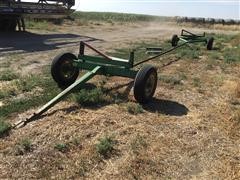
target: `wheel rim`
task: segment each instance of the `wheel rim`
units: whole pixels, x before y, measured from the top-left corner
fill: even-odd
[[[145,95],[146,97],[150,97],[150,95],[151,97],[153,90],[154,92],[156,79],[154,73],[151,73],[148,78],[146,82],[145,88],[144,92],[145,90]]]
[[[75,72],[75,70],[72,62],[68,60],[64,60],[60,67],[61,76],[65,79],[69,79],[73,77]]]

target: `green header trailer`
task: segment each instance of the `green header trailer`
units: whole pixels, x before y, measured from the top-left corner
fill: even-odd
[[[51,69],[51,74],[54,80],[63,91],[39,109],[30,117],[22,121],[20,121],[14,124],[13,128],[23,127],[27,124],[40,118],[42,114],[49,110],[49,109],[62,100],[68,95],[74,91],[83,87],[85,83],[97,75],[114,76],[126,77],[127,78],[134,79],[133,91],[136,101],[143,104],[149,102],[152,98],[157,87],[158,76],[157,75],[157,69],[153,66],[145,63],[176,50],[176,49],[183,48],[191,44],[200,43],[204,43],[209,51],[213,49],[213,37],[206,37],[205,34],[201,35],[196,35],[183,29],[181,36],[173,35],[171,43],[173,47],[164,51],[161,47],[144,47],[147,54],[152,54],[153,51],[155,55],[149,55],[149,57],[141,61],[135,62],[135,56],[136,50],[131,51],[129,55],[129,59],[123,59],[116,57],[112,57],[101,52],[86,42],[80,42],[80,47],[78,57],[71,53],[61,53],[53,59]],[[97,54],[97,56],[87,55],[85,49],[89,48]],[[82,70],[88,71],[83,76],[78,79],[79,73]]]
[[[6,32],[17,31],[17,26],[19,31],[25,31],[25,27],[24,18],[48,19],[54,19],[66,17],[74,11],[74,10],[70,9],[75,5],[75,0],[40,0],[37,2],[24,2],[21,0],[0,0],[0,32]]]

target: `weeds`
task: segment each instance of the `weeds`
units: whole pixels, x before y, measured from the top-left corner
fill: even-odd
[[[55,149],[63,153],[65,153],[69,151],[69,145],[65,143],[57,143],[54,147]]]
[[[144,111],[141,105],[137,103],[129,102],[125,104],[125,107],[128,113],[135,115],[139,114],[144,112]]]
[[[96,143],[96,148],[97,152],[105,158],[109,157],[111,153],[114,149],[114,145],[115,143],[113,139],[113,137],[108,136],[104,136],[106,137],[101,138],[97,144]]]
[[[26,138],[22,140],[21,141],[21,142],[17,144],[17,146],[15,148],[15,154],[18,155],[23,155],[28,152],[31,152],[33,149],[32,143],[30,139]]]
[[[32,145],[31,140],[27,139],[23,139],[25,140],[22,140],[21,144],[23,148],[26,152],[30,152],[32,148]]]

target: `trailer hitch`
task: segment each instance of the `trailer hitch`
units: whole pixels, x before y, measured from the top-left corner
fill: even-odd
[[[14,125],[10,128],[14,129],[21,128],[25,126],[29,123],[37,120],[41,117],[41,114],[35,113],[32,114],[32,115],[24,120],[21,120],[13,124]]]

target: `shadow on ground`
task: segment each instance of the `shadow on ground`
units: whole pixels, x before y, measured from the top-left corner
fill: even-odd
[[[59,33],[55,34],[37,34],[29,32],[23,32],[3,33],[1,31],[0,36],[0,55],[2,55],[12,53],[22,53],[35,52],[52,50],[71,46],[78,46],[80,41],[86,41],[84,42],[95,41],[102,41],[102,40],[94,38],[94,37],[85,36],[74,34],[63,34]]]
[[[184,105],[174,101],[166,100],[162,100],[154,98],[153,100],[143,106],[144,109],[151,112],[156,112],[167,115],[176,116],[180,116],[187,115],[188,111],[189,111],[187,107]],[[111,91],[124,87],[126,87],[126,88],[121,97],[123,99],[125,99],[125,101],[128,101],[128,96],[132,88],[134,81],[130,81],[130,82],[125,84],[119,85],[108,90]]]
[[[189,111],[187,107],[184,105],[174,101],[167,100],[163,100],[154,98],[148,103],[143,105],[143,108],[147,111],[156,113],[155,112],[166,115],[175,116],[182,116],[187,115],[188,111]],[[73,112],[83,107],[90,109],[97,109],[115,102],[113,100],[108,102],[103,102],[90,105],[78,104],[77,103],[69,107],[65,107],[58,109],[51,111],[53,112],[48,112],[38,116],[34,117],[31,121],[34,121],[39,120],[45,117],[50,116],[58,112],[59,111],[63,111],[68,114]],[[119,97],[120,99],[119,103],[127,102],[129,101],[127,96],[129,93],[131,89],[133,82],[134,81],[130,81],[130,82],[108,89],[105,93],[110,93],[110,92],[123,87],[126,87],[126,89],[122,95],[118,95],[118,99]],[[86,83],[81,89],[92,90],[96,88],[97,88],[97,86],[93,84],[90,83]],[[75,91],[71,94],[73,94],[79,91],[79,89]]]
[[[152,101],[147,104],[143,106],[144,109],[151,112],[156,112],[167,115],[174,116],[182,116],[187,115],[188,111],[189,111],[187,107],[184,105],[174,101],[166,100],[157,99],[153,99]]]

